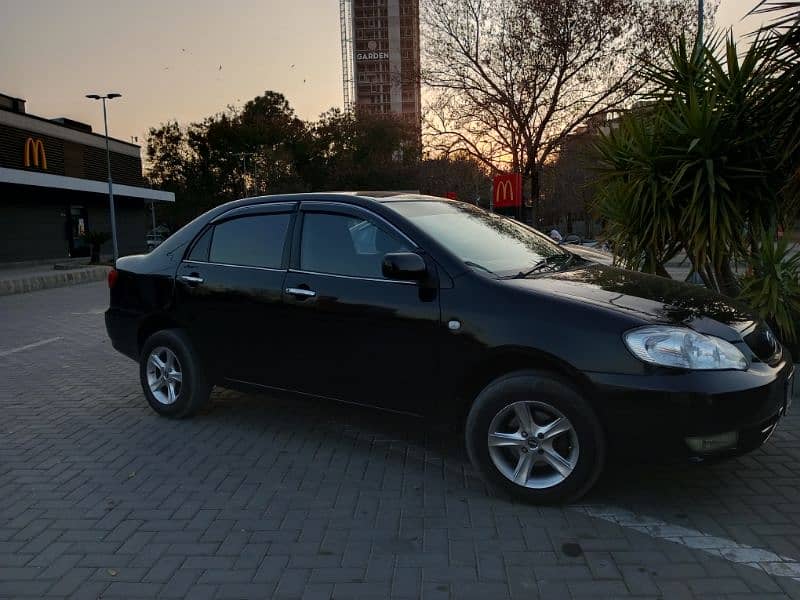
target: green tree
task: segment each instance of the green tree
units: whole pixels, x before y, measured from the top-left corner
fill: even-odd
[[[173,121],[151,129],[147,141],[148,175],[153,185],[176,192],[176,203],[164,209],[169,224],[173,229],[215,205],[240,197],[273,193],[354,189],[416,189],[419,175],[420,143],[415,129],[409,122],[391,115],[356,115],[333,109],[321,115],[317,122],[305,123],[297,117],[285,97],[276,92],[267,91],[238,109],[232,108],[184,127]]]
[[[307,187],[298,174],[298,164],[308,137],[307,125],[297,118],[282,94],[268,91],[248,102],[240,109],[229,108],[224,112],[182,127],[174,121],[150,129],[147,141],[148,175],[152,184],[176,192],[176,203],[166,208],[167,219],[172,228],[178,227],[195,216],[222,202],[245,196],[274,192],[301,191]]]
[[[476,204],[488,208],[492,189],[492,182],[485,166],[469,156],[457,153],[451,156],[429,157],[420,162],[418,176],[418,188],[421,193],[436,196],[444,196],[449,193],[454,193],[459,200]]]
[[[523,173],[531,198],[539,200],[541,168],[574,129],[587,121],[629,105],[646,80],[634,67],[642,60],[652,59],[678,31],[692,31],[696,23],[696,3],[684,0],[422,0],[421,11],[424,47],[422,78],[430,90],[426,122],[426,143],[435,151],[446,153],[456,149],[469,153],[489,169],[510,170]],[[713,17],[717,4],[716,0],[706,2],[708,17]]]

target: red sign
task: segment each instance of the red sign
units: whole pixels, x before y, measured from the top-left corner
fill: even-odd
[[[445,195],[446,198],[452,200],[457,200],[457,194],[454,192],[446,192]]]
[[[522,178],[520,173],[507,173],[506,174],[496,175],[493,180],[493,207],[497,208],[510,207],[519,207],[522,203]]]

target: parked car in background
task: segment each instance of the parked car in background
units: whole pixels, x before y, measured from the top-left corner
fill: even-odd
[[[594,244],[569,244],[565,249],[583,258],[602,265],[611,266],[613,265],[614,259],[613,255],[609,252]]]
[[[164,241],[164,237],[159,233],[148,233],[146,236],[146,243],[147,251],[150,252],[160,245]]]
[[[147,255],[122,257],[109,275],[110,303],[105,322],[114,348],[138,362],[143,393],[153,410],[166,417],[188,417],[204,407],[213,385],[295,392],[305,397],[363,404],[462,427],[470,460],[489,482],[525,500],[539,503],[575,500],[598,479],[609,448],[629,448],[636,456],[660,454],[699,459],[740,454],[763,445],[788,409],[792,366],[790,357],[763,321],[730,300],[704,289],[657,277],[596,264],[578,246],[560,245],[527,226],[464,203],[414,194],[381,198],[343,194],[302,194],[244,199],[216,207],[184,227]]]
[[[149,252],[160,245],[169,235],[169,229],[163,225],[159,225],[148,232],[146,236],[146,241],[147,251]]]

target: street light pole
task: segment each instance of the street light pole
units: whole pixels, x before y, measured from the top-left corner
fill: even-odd
[[[109,142],[107,115],[106,101],[121,97],[121,94],[115,93],[109,93],[103,96],[92,94],[86,95],[87,99],[102,100],[104,124],[107,165],[108,185],[112,239],[114,260],[115,262],[119,258],[117,238],[115,211],[115,206],[113,194],[113,188],[111,168]]]

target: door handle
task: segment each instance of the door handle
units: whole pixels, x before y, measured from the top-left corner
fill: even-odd
[[[316,296],[316,292],[308,289],[289,287],[285,290],[287,294],[300,298],[307,298]]]
[[[182,275],[178,277],[181,280],[192,285],[202,284],[205,280],[201,277],[192,275]]]

